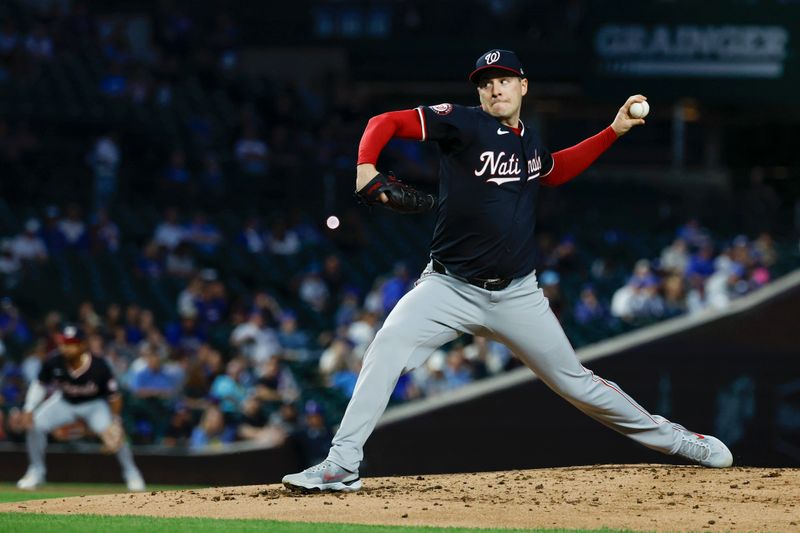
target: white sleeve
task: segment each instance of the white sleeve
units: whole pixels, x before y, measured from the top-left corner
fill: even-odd
[[[26,412],[32,412],[42,401],[46,395],[46,390],[42,383],[38,380],[33,380],[29,386],[26,396],[23,411]]]

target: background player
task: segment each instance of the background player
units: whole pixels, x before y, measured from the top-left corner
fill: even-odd
[[[65,326],[59,336],[57,352],[44,362],[37,380],[31,383],[26,396],[22,417],[22,424],[27,430],[26,441],[30,464],[26,473],[17,483],[18,489],[33,490],[43,484],[46,478],[45,453],[48,433],[63,425],[82,420],[102,439],[104,451],[117,455],[128,490],[133,491],[145,490],[144,480],[135,464],[119,418],[122,402],[117,383],[107,362],[88,351],[81,331],[76,326]],[[48,385],[53,387],[53,393],[45,400]]]
[[[577,176],[620,136],[645,121],[629,116],[629,105],[646,100],[642,95],[631,96],[619,110],[610,127],[577,145],[551,155],[535,132],[520,120],[521,104],[528,88],[523,67],[514,52],[492,49],[478,59],[469,79],[476,84],[481,107],[470,108],[445,104],[379,115],[369,121],[359,148],[356,189],[363,200],[409,214],[434,208],[434,198],[398,182],[393,176],[380,174],[375,167],[379,153],[392,137],[437,141],[441,151],[438,212],[431,248],[431,261],[413,290],[406,294],[391,312],[366,353],[355,390],[325,461],[300,473],[285,476],[282,481],[289,489],[352,491],[361,487],[358,469],[363,456],[363,446],[385,408],[399,375],[421,365],[435,349],[465,332],[502,341],[552,389],[590,417],[644,445],[667,454],[675,454],[708,467],[728,467],[733,457],[725,445],[714,437],[697,434],[645,410],[618,387],[583,368],[536,281],[534,251],[535,201],[539,185],[556,186]]]

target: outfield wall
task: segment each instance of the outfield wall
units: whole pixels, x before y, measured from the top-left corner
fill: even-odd
[[[600,376],[614,381],[646,408],[697,431],[714,433],[730,444],[737,465],[800,467],[800,270],[718,312],[702,316],[682,317],[581,349],[578,354],[585,365]],[[388,410],[366,447],[362,475],[394,475],[477,471],[607,463],[670,462],[671,458],[646,449],[589,419],[551,392],[525,368],[485,380],[439,397]],[[284,473],[301,467],[299,453],[289,445],[265,450],[245,443],[225,452],[183,453],[152,447],[136,449],[137,462],[149,483],[232,485],[278,482]],[[81,447],[52,446],[48,457],[49,481],[115,482],[120,480],[116,459],[96,453],[97,446]],[[13,481],[22,475],[28,460],[20,446],[0,446],[0,480]]]

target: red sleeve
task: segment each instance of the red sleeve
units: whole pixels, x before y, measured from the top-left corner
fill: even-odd
[[[419,110],[413,109],[383,113],[370,119],[360,141],[358,157],[358,164],[369,163],[376,164],[379,154],[392,137],[416,140],[423,140],[423,132]]]
[[[613,144],[618,137],[610,126],[599,133],[572,147],[553,153],[553,166],[550,172],[540,180],[544,186],[557,186],[567,182],[577,176],[585,170],[605,151]]]

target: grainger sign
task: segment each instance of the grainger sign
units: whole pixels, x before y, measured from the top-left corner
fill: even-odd
[[[599,72],[608,76],[649,77],[678,77],[778,79],[783,76],[791,32],[781,24],[761,25],[731,24],[720,25],[666,24],[655,25],[606,23],[595,28],[593,45]]]

